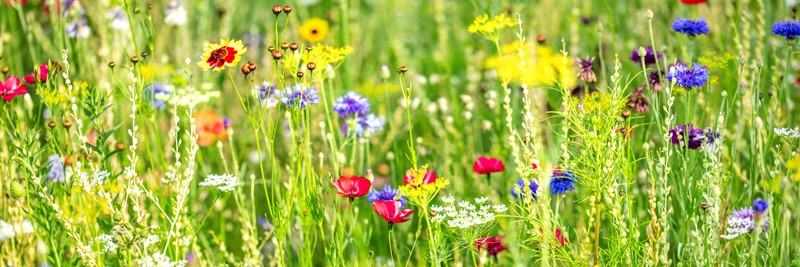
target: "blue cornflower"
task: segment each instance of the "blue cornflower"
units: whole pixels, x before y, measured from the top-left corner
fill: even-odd
[[[799,36],[800,36],[800,22],[796,21],[787,20],[785,21],[779,21],[773,24],[772,29],[773,34],[782,36],[788,40],[793,40]]]
[[[359,116],[356,120],[355,124],[354,129],[358,137],[361,137],[367,134],[371,136],[376,134],[378,131],[383,129],[383,121],[379,118],[373,114],[369,114],[365,116]]]
[[[568,169],[566,171],[558,170],[554,170],[550,184],[551,194],[555,195],[562,194],[575,190],[574,184],[577,178],[576,174],[572,170]]]
[[[265,81],[262,85],[257,88],[255,93],[261,102],[266,102],[266,107],[273,107],[277,105],[278,99],[275,97],[281,94],[277,89],[277,84],[270,83]]]
[[[347,118],[353,115],[363,115],[368,114],[370,109],[370,105],[368,100],[357,93],[351,91],[336,99],[336,101],[333,105],[333,109],[343,118]]]
[[[392,200],[396,200],[401,202],[403,207],[408,202],[404,196],[397,196],[400,194],[398,189],[393,189],[390,185],[385,185],[382,190],[378,191],[374,190],[374,189],[369,192],[367,200],[372,203],[378,200],[382,200],[387,201]]]
[[[67,34],[70,38],[81,39],[89,37],[91,33],[91,30],[89,26],[85,17],[81,17],[81,18],[75,21],[65,24],[65,30]]]
[[[47,177],[48,181],[53,182],[61,182],[65,181],[64,166],[63,162],[58,154],[53,154],[48,157],[47,165],[50,168],[46,177]]]
[[[529,193],[530,193],[533,198],[537,199],[536,193],[538,189],[538,185],[532,178],[529,182],[529,185],[526,189],[525,182],[521,177],[512,187],[510,191],[511,195],[516,199],[517,199]]]
[[[705,134],[705,139],[708,144],[712,144],[720,137],[720,133],[716,132],[714,132],[710,127],[706,129]]]
[[[688,89],[698,88],[704,86],[708,82],[709,78],[709,74],[707,69],[703,66],[696,62],[690,69],[687,65],[680,63],[676,63],[672,68],[667,75],[667,80],[674,82],[678,86],[683,88]]]
[[[290,107],[297,106],[301,108],[304,108],[313,104],[319,103],[320,99],[318,95],[318,91],[312,86],[305,86],[298,84],[291,86],[287,87],[286,90],[282,92],[281,98],[281,102],[285,105]]]
[[[698,35],[707,35],[709,31],[709,27],[704,18],[697,20],[693,20],[682,18],[676,18],[671,28],[676,32],[682,33],[687,35],[690,37],[694,37]]]
[[[158,109],[162,109],[166,108],[166,102],[163,100],[170,95],[170,93],[167,85],[158,82],[154,82],[154,83],[146,87],[145,88],[145,93],[144,97],[154,108]]]
[[[753,208],[756,213],[764,213],[767,209],[769,206],[768,202],[763,199],[759,198],[757,199],[755,199],[753,204]]]

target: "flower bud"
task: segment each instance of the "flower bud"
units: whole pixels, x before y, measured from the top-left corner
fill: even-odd
[[[117,142],[115,145],[116,150],[121,151],[125,149],[127,147],[125,143],[121,142]]]
[[[17,180],[13,180],[11,183],[10,190],[11,196],[16,199],[20,199],[24,197],[26,192],[25,187]]]
[[[304,73],[302,72],[297,72],[297,74],[296,74],[298,78],[300,78],[304,77]]]
[[[647,52],[645,48],[643,47],[639,47],[637,52],[638,52],[639,57],[640,57],[644,58],[647,54]]]
[[[276,16],[280,14],[282,11],[283,13],[283,9],[280,5],[276,5],[272,7],[272,11]]]
[[[252,72],[248,66],[248,64],[243,64],[240,69],[243,75],[247,76],[248,75]]]
[[[139,60],[140,60],[138,56],[135,55],[130,57],[130,61],[135,64],[139,62]]]
[[[282,42],[280,46],[281,48],[281,49],[285,50],[289,48],[289,44],[285,42]]]
[[[385,79],[389,79],[391,74],[390,75],[390,71],[388,67],[389,66],[383,65],[381,67],[381,78],[385,80]]]
[[[274,50],[277,49],[273,46],[272,45],[268,46],[267,50],[270,52],[276,51]]]
[[[63,127],[68,129],[71,128],[72,124],[72,122],[68,120],[64,120],[66,121],[63,121],[62,125]]]
[[[283,56],[283,54],[279,51],[273,51],[272,55],[273,59],[278,60],[280,60]]]
[[[701,203],[700,208],[701,206],[701,209],[705,211],[706,210],[707,210],[709,206],[708,204],[704,202],[705,203]]]
[[[10,70],[11,69],[7,66],[2,66],[4,67],[0,68],[0,72],[4,73],[2,74],[7,74]]]
[[[251,72],[256,70],[257,69],[257,65],[254,63],[248,61],[248,64],[246,64],[248,68],[249,68]]]
[[[290,12],[294,9],[291,6],[287,5],[283,7],[283,12],[287,14],[292,13]]]
[[[654,16],[654,14],[652,10],[648,9],[646,12],[646,16],[645,16],[648,20],[653,18]]]
[[[289,44],[289,48],[293,51],[296,51],[299,47],[300,46],[296,43],[293,42]]]
[[[544,44],[546,41],[546,36],[543,34],[538,34],[537,37],[537,42],[540,44]]]
[[[116,65],[116,63],[112,61],[108,63],[108,67],[113,69]]]
[[[51,129],[57,126],[57,124],[53,121],[49,121],[51,122],[47,122],[49,123],[47,124],[50,129],[51,127]]]
[[[70,155],[71,156],[66,156],[64,160],[64,164],[68,165],[66,166],[71,166],[73,165],[75,160],[74,161],[74,157]]]
[[[621,112],[621,116],[624,118],[628,118],[631,114],[630,110],[625,109],[627,110],[622,110]]]
[[[145,58],[149,55],[147,51],[142,51],[144,52],[140,52],[142,53],[140,54],[142,58]]]
[[[316,64],[313,62],[309,62],[306,67],[308,68],[308,70],[312,71],[316,68]]]
[[[409,69],[405,66],[401,66],[400,68],[399,66],[398,73],[406,73],[408,70]]]
[[[305,47],[306,51],[310,51],[309,52],[313,50],[313,47],[309,45]]]

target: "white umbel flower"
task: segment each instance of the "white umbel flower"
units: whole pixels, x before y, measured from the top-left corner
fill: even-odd
[[[152,255],[150,255],[140,260],[141,267],[181,267],[185,266],[186,262],[182,260],[176,261],[172,261],[169,257],[165,255],[160,252],[157,252]]]
[[[239,178],[231,174],[221,174],[223,175],[212,174],[207,177],[203,182],[199,183],[199,185],[209,187],[214,187],[219,190],[225,192],[229,192],[234,190],[239,184]]]
[[[796,127],[794,128],[776,128],[775,127],[774,132],[776,135],[792,139],[799,138],[800,138],[800,128]]]

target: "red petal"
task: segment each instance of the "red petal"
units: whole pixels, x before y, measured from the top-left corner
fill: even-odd
[[[13,90],[19,86],[20,85],[20,81],[18,77],[14,76],[8,76],[5,81],[4,86],[6,89],[7,90]]]
[[[36,80],[34,75],[33,74],[29,74],[25,76],[24,75],[23,79],[27,84],[32,85],[36,83]]]

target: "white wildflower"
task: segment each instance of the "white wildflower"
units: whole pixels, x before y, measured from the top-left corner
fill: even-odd
[[[774,129],[774,133],[779,136],[780,136],[793,139],[798,138],[800,138],[800,128],[796,127],[794,128],[776,128]]]
[[[182,260],[176,261],[172,261],[168,256],[161,253],[161,252],[157,252],[152,255],[150,255],[140,260],[141,267],[180,267],[185,266],[186,262]]]
[[[97,237],[96,237],[94,241],[103,245],[103,252],[108,252],[116,250],[118,246],[114,241],[113,235],[103,234]]]
[[[234,190],[239,184],[238,177],[230,174],[224,174],[220,175],[212,174],[207,177],[203,182],[199,183],[200,186],[214,187],[221,191],[225,192],[229,192]]]

